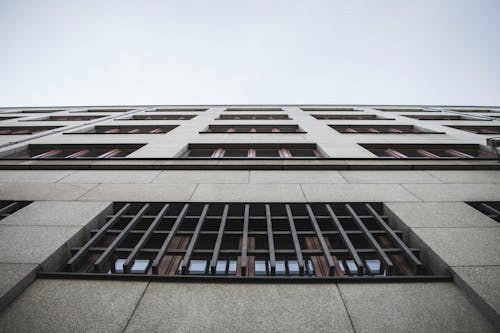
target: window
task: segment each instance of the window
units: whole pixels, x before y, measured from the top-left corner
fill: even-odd
[[[466,109],[460,108],[448,108],[447,110],[458,112],[471,113],[493,113],[500,112],[500,110],[488,109],[475,109],[464,108]]]
[[[376,108],[376,110],[387,112],[441,112],[438,110],[430,110],[422,108]]]
[[[14,116],[12,117],[0,117],[0,121],[9,120],[18,118],[20,117],[16,117]]]
[[[428,274],[419,258],[419,250],[407,246],[402,239],[402,232],[391,228],[388,217],[383,214],[383,205],[379,203],[312,203],[308,204],[262,203],[147,203],[122,202],[114,204],[114,209],[100,228],[91,230],[92,238],[81,246],[72,250],[70,259],[61,269],[63,276],[78,273],[96,274],[111,277],[116,274],[128,274],[179,278],[189,276],[220,278],[268,278],[285,277],[289,278],[362,277],[383,279],[392,276],[411,277]]]
[[[477,144],[361,144],[361,146],[380,157],[401,158],[417,158],[440,159],[463,159],[482,158],[489,159],[494,158],[491,152],[487,148]]]
[[[441,114],[439,115],[405,115],[405,117],[421,120],[455,120],[466,121],[464,120],[471,121],[488,121],[489,119],[478,118],[466,116],[458,115]]]
[[[32,109],[25,109],[27,110],[22,110],[12,111],[8,113],[29,113],[33,114],[40,113],[52,113],[62,111],[64,111],[64,109],[36,109],[30,110]]]
[[[278,159],[283,158],[320,158],[324,156],[317,150],[316,144],[219,144],[190,144],[187,151],[183,157],[190,158],[274,158]]]
[[[64,133],[67,134],[163,134],[168,132],[177,127],[177,125],[132,125],[128,126],[95,126],[91,128],[85,130],[81,132],[77,131],[76,132]]]
[[[393,120],[395,119],[386,118],[371,114],[318,114],[312,114],[311,116],[317,119],[322,120]]]
[[[153,110],[147,112],[202,112],[208,110],[207,108],[156,108]]]
[[[183,115],[178,114],[176,115],[134,115],[129,118],[125,119],[114,119],[117,120],[189,120],[197,116],[195,115],[191,115],[187,114]]]
[[[498,222],[500,222],[500,201],[495,201],[497,202],[468,202],[469,205],[480,211],[488,216]]]
[[[206,131],[199,133],[305,133],[296,125],[210,125]]]
[[[286,120],[291,119],[288,115],[284,114],[279,115],[269,114],[228,114],[224,115],[220,115],[217,119],[222,120]]]
[[[448,128],[449,127],[465,131],[476,134],[500,134],[500,126],[449,126],[448,124]]]
[[[7,127],[0,127],[0,135],[30,135],[39,133],[47,131],[58,128],[60,128],[60,126],[34,126],[30,127],[26,126],[22,127],[23,126],[11,126]]]
[[[93,112],[97,113],[104,112],[126,112],[134,110],[134,108],[96,108],[94,109],[87,109],[86,112]],[[80,112],[82,111],[78,111],[76,112]]]
[[[443,132],[437,132],[418,127],[411,125],[328,125],[332,128],[341,133],[350,134],[362,133],[377,134],[443,134]]]
[[[68,116],[52,116],[41,118],[24,120],[27,121],[86,121],[98,119],[104,117],[104,116],[83,115],[72,115]]]
[[[56,144],[52,145],[48,144],[30,144],[26,150],[14,153],[5,157],[7,159],[73,159],[96,158],[102,159],[107,158],[120,158],[128,155],[143,146],[142,144],[115,144],[111,145],[97,144],[85,144],[81,145],[75,144]]]
[[[225,112],[226,111],[265,111],[283,111],[283,109],[278,107],[263,108],[255,107],[257,108],[251,107],[249,108],[226,108]]]
[[[327,107],[303,107],[302,110],[305,111],[309,112],[310,111],[316,112],[317,111],[332,111],[336,112],[349,111],[363,111],[361,110],[349,107],[333,107],[335,108]]]
[[[30,201],[0,201],[0,219],[2,219],[21,209],[25,207],[31,203]]]

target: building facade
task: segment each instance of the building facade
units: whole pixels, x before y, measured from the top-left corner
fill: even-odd
[[[215,331],[442,332],[493,332],[500,329],[500,166],[497,152],[487,141],[500,135],[500,107],[472,106],[323,105],[161,105],[151,106],[0,108],[0,332],[149,331]]]

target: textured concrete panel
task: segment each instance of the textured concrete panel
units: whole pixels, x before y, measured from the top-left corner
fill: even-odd
[[[91,189],[96,184],[73,184],[51,183],[4,183],[0,184],[0,200],[75,200]],[[106,202],[110,200],[102,200]]]
[[[248,183],[249,171],[230,170],[222,171],[200,170],[171,170],[162,172],[151,182],[156,183],[169,183],[173,184],[186,183]]]
[[[151,283],[145,293],[125,332],[292,332],[353,332],[347,313],[335,285],[321,284],[308,285],[268,284],[205,284]]]
[[[420,227],[496,227],[500,227],[500,224],[467,204],[462,202],[430,202],[394,203],[385,203],[389,211],[403,221],[405,225],[411,228]]]
[[[428,170],[427,173],[441,180],[446,183],[496,183],[500,183],[500,171],[486,170],[466,170],[462,171],[454,170]]]
[[[44,225],[61,226],[84,226],[98,217],[105,210],[110,207],[111,202],[83,202],[71,201],[38,201],[32,203],[24,208],[7,217],[1,221],[1,225],[36,225],[40,226]]]
[[[0,311],[2,310],[35,279],[35,272],[38,266],[35,264],[14,264],[0,263]]]
[[[197,186],[193,184],[171,184],[167,185],[161,184],[100,184],[80,198],[79,200],[92,201],[188,201],[195,188]]]
[[[136,171],[107,170],[106,170],[95,170],[91,171],[78,171],[69,176],[64,178],[59,182],[66,183],[148,183],[159,174],[159,171],[136,170]]]
[[[424,201],[490,201],[500,200],[500,186],[492,184],[403,184],[404,187]]]
[[[471,290],[473,294],[473,298],[478,297],[480,302],[485,302],[482,304],[477,304],[484,309],[482,310],[491,317],[492,321],[496,322],[497,328],[500,329],[500,266],[477,266],[475,267],[453,267],[454,274],[458,284],[466,288],[470,288],[469,293]]]
[[[346,181],[338,171],[323,171],[317,170],[313,172],[309,171],[285,171],[282,170],[278,171],[250,171],[250,182],[253,183],[346,183]]]
[[[315,202],[341,202],[364,201],[421,201],[401,186],[396,184],[302,184],[301,186],[308,201]]]
[[[89,281],[75,280],[49,280],[41,279],[36,281],[0,315],[0,332],[45,332],[49,333],[64,332],[122,332],[137,303],[148,283],[134,281],[134,282]]]
[[[305,198],[298,184],[199,184],[190,200],[195,201],[220,202],[236,202],[240,201],[247,202],[304,202]]]
[[[338,284],[355,329],[357,333],[368,332],[496,332],[491,325],[452,283],[386,283],[382,284]]]
[[[10,226],[0,225],[0,263],[32,263],[41,264],[45,263],[54,252],[61,248],[81,230],[81,227],[65,227],[43,226]]]
[[[391,170],[392,171],[339,171],[346,178],[349,183],[383,183],[381,184],[388,183],[439,183],[441,181],[429,175],[422,171]]]
[[[496,227],[489,227],[475,228],[465,227],[463,228],[417,228],[411,229],[410,239],[416,236],[449,266],[470,266],[493,265],[500,265],[500,228]]]
[[[73,173],[75,171],[51,170],[42,170],[38,171],[22,170],[24,171],[16,170],[5,170],[0,172],[0,182],[55,182]]]

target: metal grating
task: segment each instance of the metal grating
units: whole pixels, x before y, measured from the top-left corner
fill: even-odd
[[[191,276],[219,278],[313,278],[339,277],[346,278],[372,277],[380,278],[425,276],[427,273],[419,259],[419,250],[407,246],[402,239],[402,232],[390,228],[381,203],[321,203],[301,204],[263,203],[259,204],[231,203],[127,203],[114,203],[114,212],[106,218],[105,224],[100,228],[91,231],[90,240],[83,245],[72,249],[71,258],[61,269],[63,275],[126,276],[175,277],[179,278]]]
[[[480,211],[489,217],[493,219],[498,222],[500,222],[500,201],[493,201],[491,202],[468,202],[469,205]]]
[[[31,201],[0,201],[0,219],[2,219],[23,208],[31,203]]]

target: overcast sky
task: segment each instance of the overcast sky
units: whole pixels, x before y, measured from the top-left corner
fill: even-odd
[[[150,104],[257,104],[276,103],[443,104],[500,105],[500,0],[422,0],[310,1],[273,0],[255,1],[181,0],[177,1],[119,0],[44,1],[0,0],[0,106]]]

